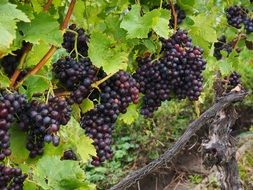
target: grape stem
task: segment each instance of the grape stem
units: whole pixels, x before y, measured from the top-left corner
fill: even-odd
[[[160,4],[159,9],[163,8],[162,7],[163,0],[160,0]]]
[[[53,0],[48,0],[46,4],[44,6],[44,10],[46,13],[49,9],[51,5]]]
[[[78,41],[78,33],[76,31],[68,29],[66,29],[66,31],[74,33],[75,35],[74,49],[70,52],[70,56],[73,52],[74,50],[76,54],[75,58],[78,62],[78,58],[79,56],[84,57],[80,54],[79,54],[77,45]]]
[[[20,85],[22,85],[25,80],[31,75],[33,75],[37,73],[47,62],[55,52],[57,49],[57,47],[53,45],[52,45],[50,49],[48,51],[35,67],[13,88],[17,89]],[[72,13],[74,8],[74,6],[76,2],[76,0],[71,0],[67,13],[61,26],[60,25],[60,30],[62,31],[66,29]]]
[[[28,54],[31,50],[32,48],[32,44],[27,44],[27,47],[26,45],[25,50],[18,66],[14,72],[14,73],[11,78],[10,81],[10,87],[12,88],[14,86],[17,79],[23,69],[24,62]],[[45,3],[43,11],[44,10],[46,12],[48,11],[51,5],[53,0],[48,0],[46,4]]]
[[[173,0],[170,0],[170,1],[172,12],[174,19],[174,32],[176,32],[177,28],[177,15],[175,9]]]
[[[241,33],[239,33],[232,41],[232,48],[235,49],[236,48],[238,44],[241,39],[245,39],[246,38],[245,34]]]
[[[28,43],[30,44],[26,44],[24,48],[25,48],[22,56],[18,65],[16,69],[11,77],[10,82],[10,87],[12,88],[14,85],[18,77],[23,69],[25,61],[28,55],[28,54],[32,48],[32,44]]]
[[[99,85],[106,81],[107,80],[112,76],[114,75],[111,73],[107,75],[107,76],[100,80],[95,82],[91,85],[92,88],[96,88],[96,89],[100,90],[99,87]]]

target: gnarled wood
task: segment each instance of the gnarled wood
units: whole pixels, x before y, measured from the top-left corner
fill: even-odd
[[[168,162],[170,162],[175,156],[186,144],[190,139],[196,132],[219,112],[224,109],[226,108],[235,102],[242,101],[247,94],[246,92],[242,91],[238,92],[232,92],[218,99],[216,103],[206,111],[197,119],[191,123],[184,133],[178,140],[174,145],[174,146],[170,148],[163,154],[157,159],[140,169],[136,171],[131,173],[121,181],[110,189],[111,190],[120,190],[125,189],[136,183],[141,179],[152,172],[156,169],[161,167]]]
[[[234,124],[237,118],[237,114],[233,106],[229,106],[229,107],[218,112],[215,117],[209,128],[210,130],[208,140],[202,143],[204,156],[204,164],[207,168],[211,168],[214,166],[216,166],[219,172],[219,177],[220,185],[222,190],[241,190],[240,178],[237,164],[235,156],[236,154],[236,146],[233,138],[230,134],[232,125]]]

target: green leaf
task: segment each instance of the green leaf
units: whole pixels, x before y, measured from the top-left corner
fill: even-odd
[[[144,39],[142,42],[144,46],[145,44],[145,46],[151,53],[155,53],[156,51],[156,47],[153,41],[149,39]]]
[[[25,148],[23,147],[26,147],[27,137],[27,136],[25,132],[20,130],[17,126],[12,126],[9,131],[10,133],[11,138],[10,139],[10,147],[12,151],[12,153],[10,157],[10,160],[15,163],[22,163],[26,160],[28,159],[29,155],[29,151]]]
[[[247,40],[249,41],[253,41],[253,34],[252,31],[249,35],[248,33]]]
[[[92,101],[88,99],[84,99],[82,103],[81,102],[80,107],[82,111],[82,113],[84,113],[94,108],[94,104],[93,101]]]
[[[82,18],[84,18],[85,4],[87,2],[81,1],[77,1],[74,8],[73,13],[72,13],[75,18],[75,20],[77,23],[78,24],[82,26],[85,21],[86,23],[85,19]]]
[[[123,50],[125,49],[124,44],[120,44],[118,43],[108,36],[99,32],[94,32],[91,34],[91,38],[90,40],[88,53],[91,60],[93,64],[100,68],[101,67],[103,67],[104,71],[108,74],[113,73],[111,74],[116,73],[119,69],[125,70],[127,66],[128,58],[128,54]]]
[[[128,14],[124,17],[122,22],[121,23],[120,27],[126,30],[128,35],[126,36],[129,38],[147,38],[148,36],[149,31],[152,29],[159,35],[165,38],[167,38],[169,34],[168,25],[168,21],[170,17],[170,13],[168,10],[162,9],[155,9],[151,11],[146,13],[142,18],[140,14],[141,8],[141,6],[139,5],[133,5],[131,9]]]
[[[6,76],[0,69],[0,88],[5,88],[9,86],[10,82],[8,76]]]
[[[184,10],[188,10],[188,11],[192,12],[193,8],[193,7],[195,4],[195,0],[177,0],[178,5]]]
[[[16,23],[20,21],[28,22],[30,21],[28,17],[20,10],[16,8],[17,6],[13,4],[8,3],[8,1],[6,0],[2,0],[0,3],[0,29],[1,33],[0,38],[0,58],[4,56],[8,51],[13,41],[16,37],[16,30],[17,28]]]
[[[223,59],[225,60],[221,60],[219,64],[219,67],[222,75],[226,75],[230,74],[233,70],[233,68],[231,62],[228,61],[228,59]]]
[[[32,23],[21,25],[21,29],[24,34],[24,40],[28,41],[34,44],[39,44],[40,41],[44,41],[44,42],[58,46],[60,46],[62,41],[62,37],[61,33],[59,29],[59,24],[56,19],[53,18],[53,17],[46,13],[40,13],[30,22]]]
[[[121,23],[120,27],[126,30],[128,33],[127,37],[130,38],[147,38],[148,33],[150,30],[150,25],[144,25],[144,24],[143,20],[140,14],[141,6],[139,5],[133,5],[131,8],[131,9],[123,19],[122,23]]]
[[[66,160],[60,160],[60,157],[52,156],[44,156],[38,161],[37,166],[34,170],[33,174],[33,178],[32,180],[39,186],[44,189],[48,189],[63,190],[83,188],[88,190],[88,188],[93,189],[94,187],[86,182],[83,170],[79,166],[78,162]]]
[[[25,81],[24,84],[27,88],[27,93],[28,97],[33,97],[31,96],[35,93],[41,93],[48,89],[49,89],[50,85],[50,83],[49,79],[43,76],[39,75],[33,75],[29,76]]]
[[[128,108],[127,107],[127,112],[124,114],[120,115],[119,119],[123,121],[125,123],[129,125],[133,123],[137,118],[138,120],[139,114],[137,110],[137,105],[135,104],[130,104]]]
[[[43,11],[43,6],[45,3],[45,1],[43,0],[31,0],[31,1],[34,11],[38,13]]]
[[[41,42],[41,43],[33,45],[33,46],[26,59],[25,66],[26,68],[30,68],[38,64],[39,61],[41,60],[48,50],[50,46],[46,43],[45,42]],[[49,60],[48,63],[50,60],[49,58]]]
[[[8,2],[7,0],[1,0],[0,5],[0,21],[5,20],[1,17],[5,16],[3,17],[8,17],[10,19],[15,19],[21,21],[28,22],[30,21],[28,17],[27,18],[26,14],[21,11],[22,10],[17,9],[17,5],[9,3]]]
[[[216,31],[213,27],[215,22],[215,18],[210,18],[210,15],[208,19],[205,18],[209,15],[202,13],[196,16],[192,16],[191,18],[194,22],[194,25],[190,27],[192,31],[190,33],[191,35],[195,35],[197,39],[197,36],[199,36],[204,39],[208,42],[214,42],[217,40],[217,36]]]
[[[149,22],[150,20],[151,22],[151,28],[160,36],[164,38],[168,38],[169,34],[172,34],[173,32],[173,30],[169,30],[168,23],[169,18],[170,20],[170,11],[163,9],[155,9],[147,13],[143,16],[144,24]]]
[[[87,163],[91,157],[92,156],[96,156],[96,150],[92,144],[93,142],[90,138],[85,135],[85,131],[81,128],[79,123],[72,117],[70,121],[68,122],[67,126],[63,127],[62,126],[61,134],[63,146],[67,149],[72,148],[78,154],[81,159],[83,163]]]

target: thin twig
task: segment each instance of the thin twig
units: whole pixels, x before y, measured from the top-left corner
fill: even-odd
[[[232,48],[235,49],[236,48],[238,44],[241,39],[245,39],[246,38],[245,34],[241,33],[239,33],[232,41]]]
[[[16,81],[18,78],[23,69],[24,65],[26,59],[28,54],[30,51],[32,47],[32,44],[29,43],[25,45],[23,54],[18,65],[16,69],[11,77],[10,82],[10,87],[12,88],[16,82]]]
[[[114,75],[112,74],[108,74],[108,75],[100,80],[93,83],[92,86],[94,88],[95,88],[99,89],[99,85],[107,80],[112,76]]]
[[[22,70],[20,69],[23,69],[23,65],[26,58],[29,52],[32,48],[32,43],[31,45],[30,43],[26,45],[25,50],[22,57],[21,58],[20,63],[14,72],[14,73],[11,78],[10,81],[10,86],[11,88],[15,85],[16,81],[18,78]],[[53,0],[48,0],[46,4],[44,6],[44,10],[46,13],[49,9],[51,5]]]
[[[74,6],[76,2],[76,0],[71,0],[71,2],[68,9],[67,13],[63,22],[60,28],[60,30],[62,30],[66,29],[71,16],[74,8]]]
[[[44,6],[44,10],[46,13],[49,9],[51,5],[53,0],[48,0],[46,4]]]
[[[15,89],[22,85],[25,80],[31,75],[35,74],[42,68],[55,52],[57,49],[57,47],[53,45],[52,45],[48,51],[35,67],[15,86]],[[63,22],[60,28],[60,30],[64,30],[66,29],[72,13],[74,8],[74,6],[76,2],[76,0],[71,0],[71,2],[68,9],[67,13]]]
[[[51,57],[55,52],[58,49],[54,46],[51,46],[51,47],[45,55],[33,69],[15,86],[15,90],[16,89],[21,85],[22,85],[25,80],[31,75],[33,75],[37,73],[46,63]]]
[[[174,19],[174,32],[176,32],[177,28],[177,13],[176,13],[173,0],[170,0],[170,1],[172,12]]]

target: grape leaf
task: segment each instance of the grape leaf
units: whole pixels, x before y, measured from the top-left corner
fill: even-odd
[[[84,22],[86,22],[84,18],[83,20],[85,8],[85,3],[87,2],[81,1],[77,1],[73,11],[73,13],[72,13],[75,18],[75,20],[77,23],[78,24],[82,26]]]
[[[112,73],[112,74],[117,72],[117,71],[121,69],[125,70],[127,66],[128,56],[128,54],[123,50],[125,49],[124,44],[120,44],[118,43],[113,39],[106,35],[99,32],[94,32],[91,34],[91,38],[90,40],[88,53],[91,60],[93,64],[100,68],[101,67],[103,67],[104,71],[108,74]]]
[[[20,27],[22,31],[24,34],[24,40],[28,41],[35,44],[39,44],[40,41],[44,41],[44,42],[58,46],[60,46],[62,41],[62,37],[61,33],[59,29],[59,24],[56,19],[53,18],[53,17],[46,13],[42,12],[37,15],[36,16],[31,22],[31,23],[24,24]]]
[[[0,88],[4,88],[8,87],[10,82],[8,77],[0,70],[0,80],[1,78],[0,83]]]
[[[169,11],[164,9],[155,9],[151,11],[146,13],[142,18],[140,14],[141,8],[141,6],[139,5],[133,5],[131,9],[126,15],[121,23],[120,27],[126,30],[127,32],[127,37],[130,38],[147,38],[150,31],[152,29],[159,35],[165,38],[167,38],[169,34],[168,25],[168,20],[170,17]]]
[[[72,117],[70,121],[68,122],[67,126],[63,127],[62,128],[61,132],[60,132],[63,145],[65,148],[66,149],[72,148],[80,157],[83,163],[87,163],[91,156],[96,156],[96,150],[92,144],[93,142],[90,138],[86,136],[83,129],[81,127],[80,129],[80,124]]]
[[[139,114],[137,110],[137,105],[135,104],[130,104],[128,108],[127,107],[127,112],[124,114],[120,115],[119,119],[123,121],[125,123],[130,125],[131,124],[139,117]]]
[[[124,29],[128,32],[128,38],[147,38],[148,33],[150,30],[150,25],[144,25],[143,19],[142,18],[140,14],[141,6],[139,5],[133,5],[131,8],[131,9],[123,19],[122,23],[121,23],[120,27]]]
[[[15,163],[22,163],[26,160],[28,159],[29,155],[29,151],[25,148],[23,147],[26,147],[27,137],[27,136],[24,131],[22,131],[16,126],[12,126],[14,127],[11,127],[9,131],[10,131],[10,137],[11,135],[10,142],[10,147],[12,151],[12,153],[10,157],[10,160]]]
[[[17,22],[21,21],[28,22],[30,21],[26,14],[24,13],[20,10],[16,8],[17,6],[13,4],[8,3],[8,1],[7,0],[4,0],[0,1],[0,29],[1,33],[0,38],[0,58],[4,56],[8,51],[13,41],[16,37],[16,33],[17,25],[16,27]]]
[[[20,21],[28,22],[30,21],[28,17],[27,18],[26,14],[21,11],[22,10],[17,9],[17,5],[9,3],[8,2],[7,0],[1,0],[0,5],[0,21],[4,20],[6,17],[13,20],[15,19],[17,22],[17,20]],[[4,17],[4,18],[1,17],[5,16]]]
[[[228,59],[223,59],[223,61],[222,59],[218,65],[220,69],[222,75],[227,75],[233,71],[233,68],[231,62],[230,63]]]
[[[87,99],[83,100],[83,101],[80,105],[80,107],[82,111],[82,113],[84,113],[94,108],[94,104],[93,101],[89,100],[90,99]]]
[[[24,84],[27,88],[26,94],[27,92],[28,97],[33,97],[31,96],[35,93],[41,93],[48,89],[49,89],[50,85],[50,83],[49,79],[43,76],[39,75],[32,75],[30,76],[25,80]]]
[[[168,38],[169,34],[172,34],[173,32],[173,30],[169,30],[168,25],[168,20],[170,19],[170,15],[171,15],[169,11],[164,9],[155,9],[150,12],[146,13],[143,17],[144,24],[149,23],[150,21],[151,28],[160,36],[164,38]]]
[[[39,0],[31,0],[31,1],[34,11],[38,13],[43,11],[43,3],[45,3],[40,1],[42,0],[37,1]]]
[[[26,68],[30,68],[34,66],[41,60],[48,50],[49,49],[49,45],[43,41],[38,44],[34,44],[26,59],[25,66]],[[50,62],[50,58],[49,61],[47,62]]]
[[[83,170],[79,166],[78,162],[66,160],[60,160],[60,157],[52,156],[44,156],[39,160],[33,173],[33,178],[32,180],[39,186],[44,189],[54,189],[59,190],[76,189],[81,188],[89,190],[90,189],[94,189],[94,186],[89,185],[89,183],[85,181],[85,178]]]

